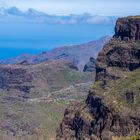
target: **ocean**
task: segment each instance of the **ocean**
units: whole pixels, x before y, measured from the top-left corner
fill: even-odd
[[[56,47],[67,45],[71,45],[83,43],[94,40],[107,35],[113,35],[114,31],[114,24],[110,25],[101,25],[103,24],[97,25],[68,25],[59,25],[55,24],[49,25],[51,24],[31,23],[0,23],[0,59],[5,59],[17,56],[17,55],[25,53],[32,54],[40,53],[40,52],[44,51],[48,51]]]

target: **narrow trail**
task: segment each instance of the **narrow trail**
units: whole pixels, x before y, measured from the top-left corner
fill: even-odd
[[[64,101],[68,101],[66,102],[70,101],[74,101],[77,99],[72,98],[72,97],[68,99],[69,98],[61,97],[55,97],[56,94],[56,96],[63,93],[76,92],[77,91],[78,93],[78,88],[82,86],[82,87],[85,86],[90,85],[94,82],[87,82],[85,83],[81,83],[69,86],[69,87],[61,89],[57,91],[51,92],[46,96],[38,98],[36,98],[28,99],[27,102],[32,103],[47,102],[53,102],[63,100]]]

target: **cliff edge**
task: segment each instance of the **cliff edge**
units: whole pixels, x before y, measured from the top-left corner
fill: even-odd
[[[124,18],[119,18],[116,23],[115,30],[115,34],[108,44],[107,43],[99,54],[97,58],[96,67],[96,80],[93,86],[89,92],[88,96],[85,103],[77,104],[72,106],[65,110],[64,117],[62,122],[57,132],[57,140],[132,140],[140,140],[140,76],[140,16],[132,16]]]

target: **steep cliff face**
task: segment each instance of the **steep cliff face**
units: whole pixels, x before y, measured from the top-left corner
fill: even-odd
[[[122,40],[126,40],[131,39],[136,40],[140,40],[140,17],[138,16],[131,16],[129,17],[123,18],[119,18],[116,23],[115,31],[115,35],[114,36],[121,39]]]
[[[114,37],[109,43],[104,46],[102,50],[99,54],[97,60],[96,69],[97,71],[96,80],[99,80],[100,78],[104,78],[108,76],[110,78],[115,78],[113,79],[120,78],[121,76],[120,71],[132,71],[140,67],[140,41],[139,43],[140,35],[140,17],[138,16],[134,17],[131,17],[121,18],[117,20],[115,28],[115,33]],[[115,72],[114,74],[114,70],[115,68]],[[118,73],[117,71],[118,69]]]
[[[113,38],[109,43],[105,45],[103,49],[99,54],[97,59],[96,68],[97,73],[96,78],[96,80],[102,79],[106,77],[111,78],[112,80],[112,78],[116,79],[117,78],[121,78],[121,74],[122,73],[125,71],[131,71],[135,70],[140,67],[140,43],[137,41],[128,41],[130,42],[125,41],[121,41],[117,39]],[[121,73],[119,72],[121,71]]]
[[[58,140],[97,140],[103,140],[128,139],[132,136],[134,136],[135,140],[140,138],[139,134],[140,130],[140,84],[139,86],[140,78],[140,53],[139,30],[139,21],[140,17],[130,17],[119,19],[116,23],[115,31],[115,35],[109,43],[104,46],[103,50],[99,53],[96,64],[96,81],[91,89],[87,98],[85,102],[70,108],[65,111],[64,118],[58,130]],[[135,34],[131,34],[134,30],[132,25],[137,27]]]
[[[95,95],[93,96],[94,92],[91,92],[88,96],[86,102],[86,106],[82,104],[77,106],[77,107],[67,110],[65,112],[64,118],[59,130],[58,131],[58,140],[97,140],[101,139],[106,140],[120,139],[124,137],[124,138],[131,135],[137,135],[136,131],[137,132],[139,132],[140,128],[140,118],[136,117],[125,116],[121,115],[117,112],[111,107],[105,105],[101,99],[101,98]]]

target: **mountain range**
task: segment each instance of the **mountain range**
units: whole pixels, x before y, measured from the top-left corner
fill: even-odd
[[[119,18],[116,23],[114,36],[110,39],[104,40],[106,43],[104,46],[92,45],[97,42],[101,45],[104,41],[94,41],[89,43],[67,47],[58,48],[50,52],[44,52],[38,55],[25,57],[24,55],[14,59],[9,60],[0,64],[0,139],[13,140],[36,140],[40,139],[51,140],[118,140],[140,140],[140,58],[140,16],[131,16],[124,18]],[[74,61],[70,61],[73,55],[76,55],[79,60],[85,60],[84,56],[90,58],[89,62],[84,65],[84,71],[79,71],[80,67],[74,56]],[[92,52],[92,54],[87,52]]]
[[[115,23],[116,17],[103,16],[93,15],[86,13],[85,13],[81,15],[73,15],[75,14],[66,15],[60,16],[62,15],[49,15],[43,12],[41,12],[31,8],[26,11],[22,11],[16,7],[7,8],[1,7],[0,10],[0,17],[1,17],[0,21],[7,21],[30,22],[35,22],[53,24],[111,24]]]
[[[90,57],[94,57],[92,58],[96,59],[98,53],[102,48],[110,39],[110,38],[108,35],[97,40],[85,43],[78,45],[68,46],[64,46],[56,48],[50,51],[43,52],[39,54],[36,55],[22,54],[14,58],[8,59],[1,62],[3,64],[33,64],[40,63],[45,61],[54,60],[59,60],[61,59],[66,60],[74,64],[81,70],[83,70],[85,65],[89,60]]]
[[[0,115],[0,139],[15,140],[21,140],[30,139],[28,140],[42,139],[51,140],[56,133],[56,131],[63,116],[64,109],[70,105],[84,100],[87,95],[89,89],[91,85],[95,79],[95,63],[98,52],[102,49],[103,45],[109,41],[111,37],[107,36],[94,41],[89,42],[78,45],[58,47],[51,51],[47,52],[43,52],[39,54],[35,55],[23,54],[14,58],[2,61],[0,65]]]
[[[18,16],[45,16],[46,14],[42,12],[36,11],[36,10],[31,8],[29,9],[25,12],[22,11],[15,7],[12,7],[7,9],[3,7],[1,7],[0,10],[0,15],[3,16],[1,15],[5,16],[9,15]]]

